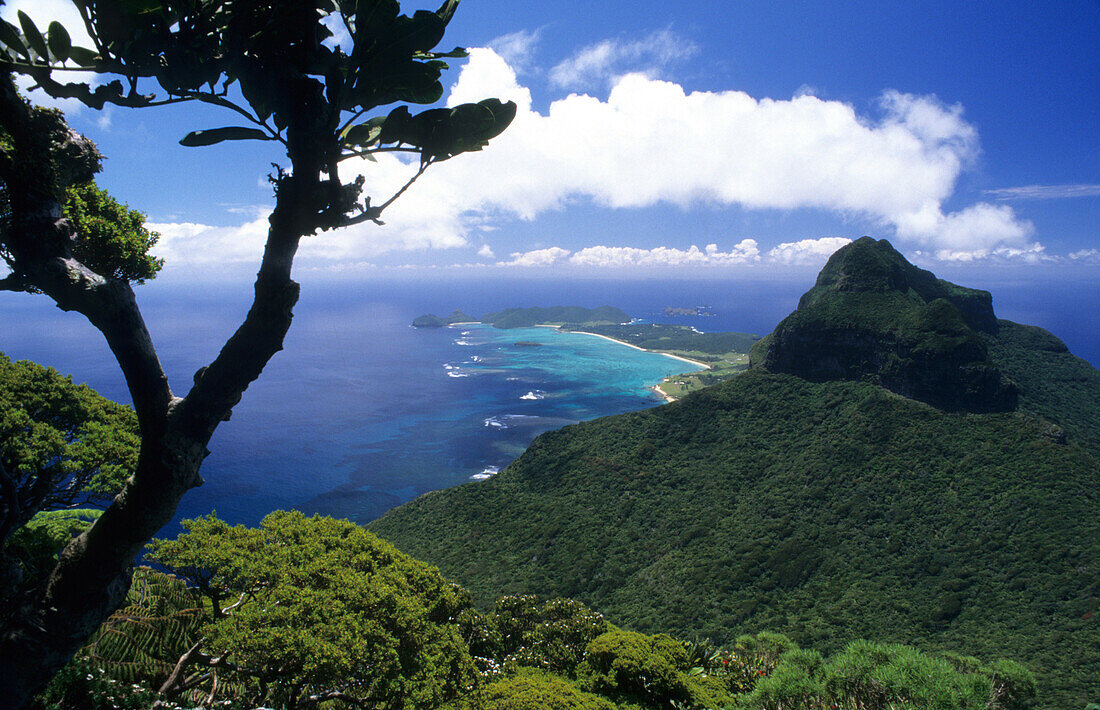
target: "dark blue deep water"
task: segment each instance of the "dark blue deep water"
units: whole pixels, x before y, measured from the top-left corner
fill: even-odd
[[[615,305],[637,318],[689,324],[705,331],[733,330],[765,334],[793,308],[814,277],[811,272],[783,280],[554,281],[485,274],[316,283],[307,280],[284,351],[278,354],[214,437],[203,471],[206,484],[184,497],[177,520],[214,511],[231,522],[253,524],[274,508],[293,508],[365,521],[426,491],[470,482],[502,469],[539,433],[578,421],[661,404],[647,388],[668,374],[685,371],[682,363],[586,335],[561,333],[542,328],[502,331],[482,326],[413,330],[409,322],[422,312],[448,313],[456,307],[477,315],[510,306]],[[139,288],[138,295],[174,390],[183,395],[195,371],[211,359],[245,313],[250,286],[190,288],[168,281]],[[130,401],[120,375],[101,337],[77,315],[61,313],[42,296],[0,294],[0,352],[53,366],[120,402]],[[992,290],[999,317],[1045,326],[1093,364],[1100,363],[1100,293],[1086,281],[1062,280],[1037,289],[1031,281],[988,278],[988,283],[951,279]],[[660,311],[667,306],[709,306],[717,316],[665,318]]]

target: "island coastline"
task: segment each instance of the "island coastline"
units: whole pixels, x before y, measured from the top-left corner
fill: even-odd
[[[665,356],[688,364],[699,369],[678,373],[676,375],[686,375],[713,369],[710,364],[665,352],[658,350],[647,349],[622,340],[605,335],[581,330],[562,330],[561,324],[543,323],[534,325],[531,327],[550,328],[563,333],[574,333],[596,337],[643,352]],[[668,403],[678,401],[678,398],[664,391],[660,386],[671,378],[667,377],[660,382],[646,388]],[[470,325],[488,325],[481,321],[448,323],[446,327],[452,327]]]
[[[597,337],[644,352],[663,355],[701,368],[692,372],[712,369],[711,365],[672,354],[659,351],[646,349],[630,343],[605,335],[576,330],[562,331],[560,326],[549,324],[539,324],[534,327],[554,328],[560,332],[568,332]],[[678,398],[665,392],[660,386],[669,378],[665,378],[662,382],[647,388],[669,403],[676,402]],[[677,373],[681,374],[692,374],[690,373]]]
[[[685,362],[698,367],[698,371],[712,369],[709,364],[664,352],[657,350],[651,350],[605,335],[577,330],[573,330],[569,332],[592,336],[605,339],[641,351],[661,355]],[[548,327],[554,327],[560,329],[558,326],[545,326]]]

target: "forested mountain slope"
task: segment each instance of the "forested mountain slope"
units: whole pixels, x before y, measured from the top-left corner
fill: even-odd
[[[796,313],[753,350],[754,368],[739,377],[663,407],[577,425],[543,435],[509,468],[489,481],[429,494],[376,520],[370,527],[409,553],[437,565],[484,600],[509,592],[574,595],[631,629],[707,636],[717,641],[764,629],[787,633],[803,643],[830,650],[853,636],[1020,660],[1038,672],[1042,707],[1075,707],[1100,697],[1100,579],[1096,562],[1100,557],[1100,464],[1096,442],[1100,375],[1044,331],[996,320],[987,294],[957,287],[911,266],[885,242],[863,239],[836,254]],[[814,334],[838,344],[831,355],[814,340]]]

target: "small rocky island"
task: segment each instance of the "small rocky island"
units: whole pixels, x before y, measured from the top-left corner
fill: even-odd
[[[479,322],[479,319],[467,315],[460,310],[456,309],[450,316],[444,317],[440,317],[433,314],[427,314],[419,316],[412,321],[412,327],[441,327],[458,323],[469,322]]]
[[[716,314],[710,310],[710,306],[701,306],[681,307],[667,306],[663,312],[665,316],[715,316]]]

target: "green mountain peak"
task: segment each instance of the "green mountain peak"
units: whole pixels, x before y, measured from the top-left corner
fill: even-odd
[[[814,287],[803,295],[796,310],[752,350],[752,365],[770,372],[792,374],[811,381],[853,380],[874,382],[894,392],[948,411],[990,412],[1011,411],[1017,407],[1018,388],[990,359],[982,334],[996,334],[998,327],[990,293],[952,284],[910,263],[886,241],[863,237],[835,252],[820,273]]]

